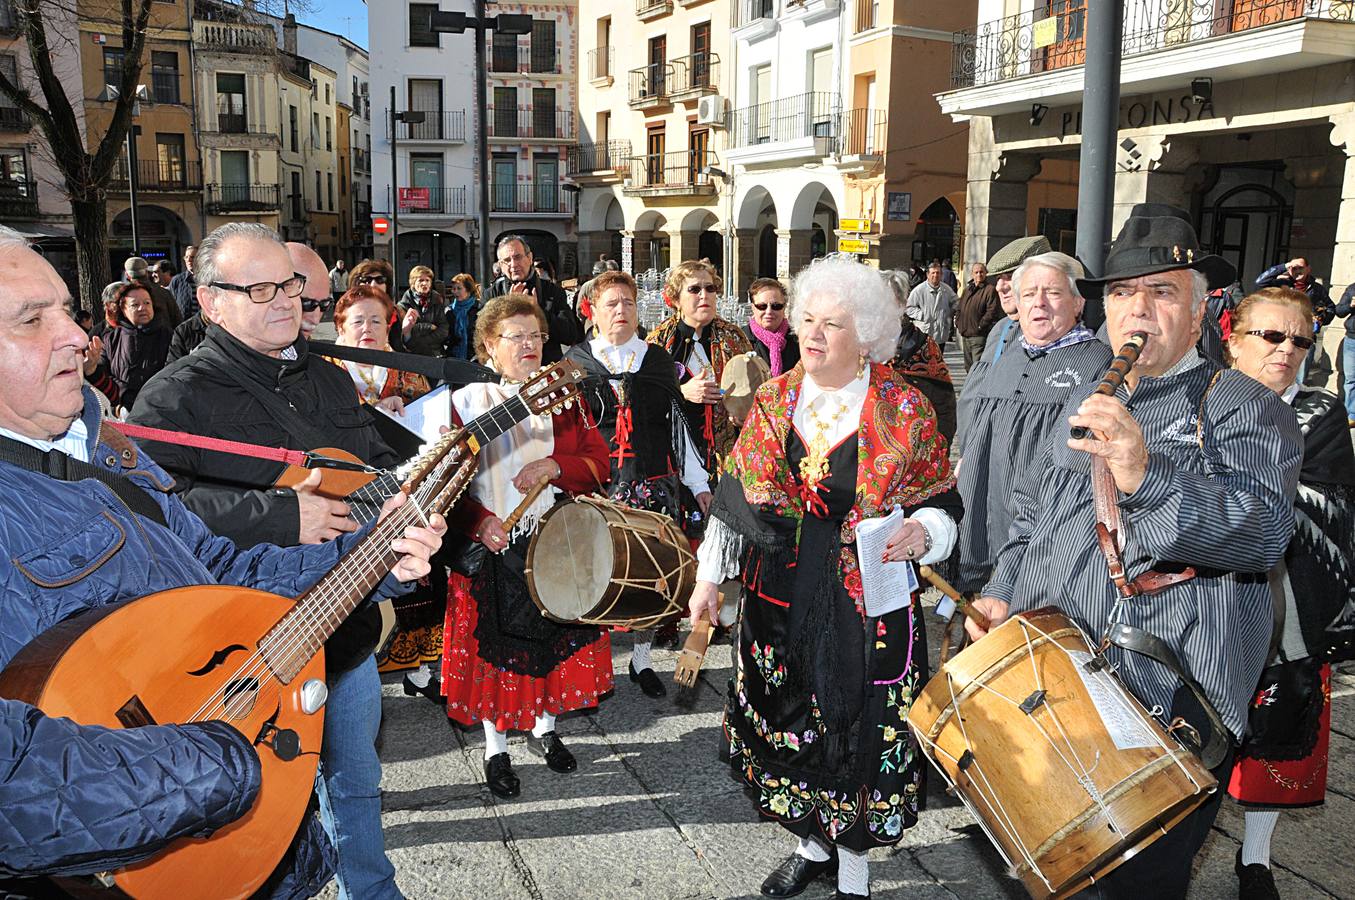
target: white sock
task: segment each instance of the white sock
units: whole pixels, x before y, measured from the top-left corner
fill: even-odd
[[[866,851],[857,852],[838,846],[839,863],[837,879],[838,891],[864,897],[869,895],[869,879],[868,856]]]
[[[484,729],[486,742],[485,751],[485,759],[488,760],[498,754],[508,752],[506,733],[497,730],[493,722],[489,720],[483,720],[482,724]]]
[[[421,689],[427,687],[433,679],[432,673],[429,667],[423,663],[418,669],[408,673],[405,677],[415,686]]]
[[[1270,851],[1271,839],[1278,821],[1280,810],[1247,810],[1244,815],[1244,837],[1241,849],[1241,861],[1243,865],[1258,864],[1270,868]]]
[[[644,670],[652,668],[651,649],[651,640],[646,640],[642,642],[636,641],[633,647],[631,661],[631,665],[637,673]]]
[[[818,840],[812,837],[801,838],[795,852],[798,855],[814,862],[825,862],[831,857],[828,849]]]
[[[532,734],[539,739],[550,732],[555,730],[556,717],[552,714],[544,712],[537,716],[535,725],[532,730]]]

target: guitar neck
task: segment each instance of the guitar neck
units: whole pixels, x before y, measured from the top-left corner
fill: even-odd
[[[530,415],[530,410],[520,397],[513,396],[486,412],[477,417],[463,427],[472,434],[481,445],[485,445],[506,432]]]

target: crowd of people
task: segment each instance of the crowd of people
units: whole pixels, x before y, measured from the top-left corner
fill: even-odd
[[[1023,611],[1056,604],[1095,639],[1119,622],[1155,636],[1165,656],[1102,648],[1124,683],[1146,706],[1227,752],[1210,765],[1248,814],[1237,870],[1243,898],[1275,897],[1268,846],[1281,809],[1320,803],[1325,793],[1332,661],[1350,659],[1355,618],[1355,461],[1337,397],[1303,382],[1318,323],[1333,306],[1297,266],[1248,296],[1211,304],[1237,279],[1231,264],[1205,251],[1182,211],[1147,203],[1134,208],[1097,276],[1040,237],[1021,238],[972,268],[959,294],[948,266],[885,273],[845,258],[815,260],[788,283],[760,277],[746,291],[747,325],[721,318],[722,274],[704,259],[674,265],[662,289],[670,315],[645,333],[633,277],[602,262],[572,302],[520,236],[502,238],[491,284],[414,267],[400,296],[388,261],[333,262],[258,225],[223,225],[187,252],[178,275],[134,258],[105,293],[102,320],[73,326],[56,273],[16,235],[0,229],[0,482],[8,487],[0,546],[17,564],[3,582],[0,666],[62,616],[168,587],[223,581],[294,595],[313,583],[399,499],[326,493],[318,472],[283,487],[280,462],[180,442],[164,432],[297,450],[341,449],[382,470],[403,456],[382,437],[371,407],[398,417],[438,381],[390,363],[349,360],[339,348],[478,361],[494,378],[449,388],[453,426],[466,425],[515,397],[543,366],[568,358],[585,373],[581,404],[520,420],[478,448],[478,470],[445,524],[435,519],[391,545],[402,559],[372,598],[393,600],[398,625],[384,643],[376,604],[361,605],[325,643],[328,702],[315,804],[263,894],[307,897],[337,869],[341,897],[401,897],[381,836],[379,780],[380,671],[404,671],[404,692],[436,702],[454,725],[483,732],[485,786],[500,799],[525,792],[506,741],[512,730],[560,776],[580,765],[556,730],[556,717],[600,704],[616,692],[612,643],[629,644],[628,680],[648,698],[665,696],[652,648],[675,645],[681,612],[650,628],[623,632],[542,617],[531,597],[526,561],[542,522],[561,499],[589,495],[668,519],[696,554],[696,583],[685,616],[729,630],[735,661],[718,750],[761,814],[790,832],[787,858],[764,879],[763,895],[790,898],[825,876],[841,898],[870,897],[869,850],[893,845],[919,820],[926,764],[907,715],[930,675],[920,595],[868,596],[865,569],[900,560],[945,569],[994,627]],[[39,875],[99,872],[151,856],[180,835],[207,835],[243,814],[260,788],[255,747],[221,722],[104,731],[0,699],[8,759],[0,758],[0,807],[52,792],[97,808],[101,825],[75,834],[52,819],[0,832],[0,886],[25,897]],[[1194,859],[1219,809],[1222,792],[1091,888],[1091,897],[1185,897]],[[1098,537],[1093,471],[1113,480],[1125,571],[1119,587]],[[1142,332],[1147,346],[1115,395],[1092,393],[1120,345]],[[857,526],[901,510],[877,560],[858,557]],[[969,376],[958,398],[942,349],[957,331]],[[138,445],[100,424],[120,410],[131,423],[163,430]],[[163,760],[161,776],[99,763],[111,754]],[[307,340],[328,311],[339,337],[325,357]],[[1087,297],[1102,297],[1107,321],[1099,337],[1084,317]],[[117,502],[128,491],[150,496],[153,507]],[[78,560],[63,548],[73,530],[82,534]],[[143,809],[167,810],[153,834]]]

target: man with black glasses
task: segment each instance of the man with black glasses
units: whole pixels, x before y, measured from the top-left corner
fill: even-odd
[[[362,409],[344,370],[310,354],[302,330],[304,297],[316,302],[328,296],[327,270],[314,252],[302,247],[290,253],[274,232],[259,224],[231,223],[212,232],[198,245],[195,263],[198,299],[210,324],[198,349],[165,368],[143,388],[130,419],[137,424],[302,451],[336,446],[373,465],[393,468],[399,461]],[[380,720],[380,683],[372,653],[381,629],[378,611],[371,604],[352,614],[325,646],[330,696],[322,751],[321,810],[338,849],[339,877],[349,897],[400,898],[381,840],[379,763],[374,744]],[[175,492],[215,531],[245,548],[266,542],[283,546],[319,543],[358,529],[363,509],[316,494],[316,474],[294,489],[273,487],[284,467],[282,463],[195,449],[171,443],[147,442],[147,450],[176,478]]]
[[[487,300],[511,293],[521,293],[534,298],[546,316],[549,328],[549,338],[543,350],[543,363],[547,364],[561,360],[564,350],[582,341],[585,337],[581,320],[570,306],[564,291],[558,284],[540,277],[535,270],[533,254],[525,239],[516,235],[508,235],[499,240],[496,251],[498,263],[502,276],[496,279],[488,292]]]

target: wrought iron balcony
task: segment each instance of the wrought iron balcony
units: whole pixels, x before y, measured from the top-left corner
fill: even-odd
[[[612,78],[614,69],[614,49],[609,46],[603,46],[589,51],[588,55],[587,72],[589,79],[595,81]]]
[[[280,196],[279,186],[275,184],[211,183],[206,186],[206,213],[214,215],[222,215],[236,213],[275,212],[280,209]]]
[[[11,106],[0,106],[0,131],[9,132],[25,132],[30,130],[31,122],[27,114],[17,107]]]
[[[571,140],[574,136],[574,112],[548,108],[517,109],[489,107],[488,112],[488,138],[497,138],[548,140]]]
[[[0,219],[36,218],[39,214],[36,182],[29,180],[0,180]]]
[[[623,189],[626,194],[644,196],[702,194],[715,194],[715,185],[710,177],[701,171],[714,162],[712,154],[708,151],[679,151],[669,153],[634,156],[631,161],[631,183]]]
[[[1053,4],[1053,14],[1045,14],[1043,8],[980,24],[977,28],[953,33],[951,87],[967,88],[1084,64],[1085,56],[1086,3],[1082,0],[1064,0]],[[1287,22],[1312,19],[1355,23],[1355,4],[1347,0],[1252,0],[1226,4],[1208,0],[1140,0],[1126,4],[1122,50],[1124,57],[1179,47],[1194,42]]]
[[[203,113],[207,120],[202,129],[205,134],[228,135],[246,135],[267,137],[275,141],[281,140],[275,129],[270,129],[263,123],[256,120],[251,123],[249,113],[221,113],[203,109]],[[211,121],[214,115],[215,121]]]
[[[194,43],[201,49],[222,52],[258,54],[273,54],[278,51],[276,34],[271,26],[232,22],[205,21],[199,16],[194,24]]]
[[[718,92],[719,68],[720,60],[718,55],[710,52],[703,52],[673,59],[671,64],[673,76],[668,88],[671,96],[675,99]]]
[[[669,92],[674,83],[674,67],[667,63],[652,63],[643,67],[631,70],[629,74],[629,105],[633,108],[642,109],[669,103]]]
[[[672,0],[636,0],[636,16],[641,21],[649,21],[672,12],[673,7]]]
[[[137,162],[137,192],[149,192],[168,193],[189,191],[200,192],[203,186],[201,163],[197,160],[175,160],[141,159]],[[108,185],[109,190],[124,192],[129,190],[127,159],[123,157],[116,161]]]
[[[411,141],[462,143],[466,142],[466,114],[464,110],[424,111],[424,122],[416,123],[397,122],[399,141]],[[390,118],[386,115],[386,139],[390,140]]]
[[[370,156],[365,149],[354,148],[352,152],[353,156],[353,172],[371,174],[371,165]]]
[[[490,184],[490,213],[500,215],[543,215],[573,217],[575,205],[575,193],[564,191],[557,181],[522,181],[513,183]]]
[[[492,47],[489,62],[489,71],[493,73],[513,73],[558,74],[562,72],[561,61],[558,51],[553,44],[549,47],[540,47],[536,45],[496,44]]]
[[[567,175],[585,175],[602,172],[629,171],[631,155],[631,141],[619,140],[607,142],[582,144],[571,147],[568,154]]]
[[[836,94],[815,92],[788,97],[734,110],[729,115],[728,147],[734,148],[806,138],[836,139],[839,133],[839,113]]]
[[[877,157],[884,155],[887,133],[887,114],[884,110],[864,108],[860,108],[841,112],[838,133],[838,155],[845,157]]]
[[[467,216],[469,207],[466,186],[459,187],[423,188],[403,188],[399,204],[399,214],[404,215]],[[418,191],[427,191],[426,199]]]

